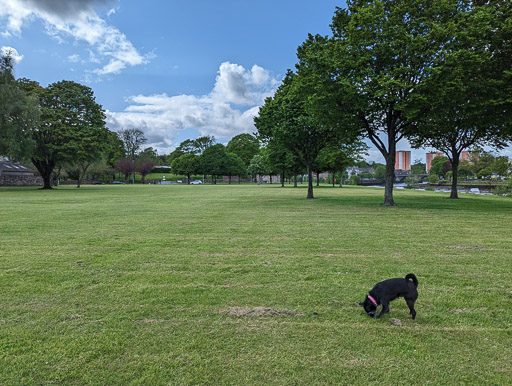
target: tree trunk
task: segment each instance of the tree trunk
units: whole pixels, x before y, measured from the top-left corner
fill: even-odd
[[[313,191],[313,172],[310,166],[307,167],[308,177],[308,188],[307,199],[312,199],[314,198]]]
[[[284,189],[285,183],[285,173],[284,169],[283,169],[281,177],[282,177],[281,180],[281,185]]]
[[[296,188],[298,186],[297,181],[297,174],[295,174],[294,179],[294,187]]]
[[[459,154],[453,154],[452,165],[452,174],[453,172],[451,190],[450,198],[453,199],[458,199],[458,192],[457,188],[458,182],[458,174],[459,158]]]
[[[343,187],[342,183],[343,177],[343,170],[340,170],[340,179],[339,188],[342,188]]]
[[[396,205],[393,199],[393,186],[395,178],[395,171],[394,169],[395,165],[395,161],[396,155],[394,149],[391,149],[386,159],[386,166],[385,189],[385,193],[384,202],[381,206],[396,206]]]
[[[51,177],[54,167],[55,166],[53,162],[49,162],[38,160],[32,159],[32,162],[37,169],[41,175],[43,179],[43,188],[41,189],[52,189],[51,182]]]
[[[320,181],[319,174],[321,173],[317,172],[316,175],[317,173],[317,182],[316,186],[319,187],[319,179]]]

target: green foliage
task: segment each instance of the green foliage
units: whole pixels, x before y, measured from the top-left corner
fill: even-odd
[[[200,157],[194,154],[188,153],[189,154],[184,154],[173,160],[172,165],[171,163],[172,170],[174,174],[182,174],[187,176],[187,182],[190,183],[190,176],[194,174],[198,174],[200,171]]]
[[[14,160],[20,160],[29,158],[31,156],[34,144],[30,137],[30,130],[38,125],[39,114],[37,98],[29,96],[20,88],[13,75],[13,65],[12,58],[8,55],[0,55],[0,156],[6,156]]]
[[[417,187],[420,181],[420,180],[419,176],[411,173],[405,178],[406,188],[412,189]]]
[[[416,160],[412,166],[411,164],[411,173],[417,175],[426,173],[426,164],[421,162],[420,160]]]
[[[358,185],[361,181],[361,177],[358,175],[352,174],[349,179],[348,185]]]
[[[440,180],[438,175],[434,173],[430,173],[428,177],[427,178],[428,183],[430,184],[434,184],[434,185],[438,184]]]
[[[492,191],[493,194],[499,196],[503,196],[512,197],[512,179],[509,179],[507,183],[505,184],[501,184],[495,187]]]
[[[214,181],[216,182],[216,176],[227,174],[228,164],[229,166],[229,160],[226,151],[226,147],[221,144],[216,144],[206,148],[203,152],[200,157],[200,169],[202,173],[212,175]]]
[[[26,93],[39,97],[40,110],[41,112],[40,125],[31,129],[30,134],[32,139],[35,143],[35,148],[31,157],[33,163],[43,178],[45,190],[51,188],[50,178],[55,167],[67,164],[76,164],[85,173],[88,166],[101,158],[109,137],[108,131],[105,126],[105,115],[101,106],[96,103],[93,92],[90,88],[71,81],[62,81],[50,84],[47,88],[43,89],[37,82],[21,79],[19,83]]]
[[[431,167],[429,174],[434,174],[440,177],[446,177],[446,173],[451,169],[451,164],[448,158],[444,156],[437,156],[432,160]]]
[[[233,137],[230,141],[227,146],[227,152],[235,154],[241,158],[247,167],[250,163],[251,159],[259,152],[260,148],[259,142],[257,138],[250,134],[245,133]]]

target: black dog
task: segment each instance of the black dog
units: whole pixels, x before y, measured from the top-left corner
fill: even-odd
[[[404,297],[413,319],[415,319],[416,313],[414,308],[414,304],[418,296],[417,287],[419,282],[413,273],[406,275],[405,279],[399,278],[395,278],[382,281],[376,284],[366,297],[364,302],[358,303],[364,307],[365,312],[372,317],[374,318],[378,305],[382,304],[383,307],[377,318],[379,318],[385,313],[389,313],[389,303],[393,300],[399,297]]]

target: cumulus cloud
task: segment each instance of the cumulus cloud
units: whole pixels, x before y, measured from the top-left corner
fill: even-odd
[[[0,47],[0,54],[3,56],[10,56],[13,60],[15,64],[19,63],[23,58],[23,55],[20,55],[16,49],[12,47],[7,46],[4,46]]]
[[[2,36],[21,35],[23,25],[35,19],[39,19],[44,22],[47,33],[60,41],[64,41],[65,37],[71,37],[77,41],[86,42],[92,49],[94,58],[100,58],[101,63],[108,62],[94,71],[97,75],[117,74],[128,66],[134,66],[147,63],[150,57],[139,53],[126,36],[116,28],[110,25],[96,13],[95,7],[109,5],[113,0],[0,0],[0,19],[7,20]]]
[[[201,135],[212,135],[218,138],[228,138],[241,133],[251,133],[255,131],[253,120],[265,98],[273,94],[279,82],[266,70],[258,66],[254,66],[249,70],[239,65],[226,62],[220,65],[215,84],[212,90],[209,94],[199,96],[193,95],[184,95],[170,96],[166,94],[150,95],[138,95],[127,98],[129,105],[123,112],[107,112],[107,122],[110,128],[114,130],[133,127],[142,129],[148,139],[148,145],[156,148],[161,152],[168,152],[178,145],[173,140],[181,129],[197,129]]]

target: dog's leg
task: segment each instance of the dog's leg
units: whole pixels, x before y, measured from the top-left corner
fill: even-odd
[[[410,310],[410,314],[412,315],[412,319],[414,320],[416,316],[416,312],[414,308],[414,300],[407,300],[406,298],[406,302]]]
[[[385,313],[389,313],[390,309],[389,311],[389,304],[387,303],[382,303],[382,309],[378,316],[376,317],[379,318]]]

